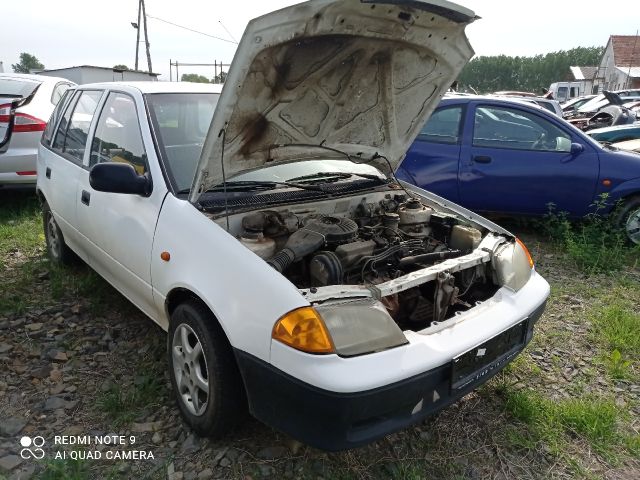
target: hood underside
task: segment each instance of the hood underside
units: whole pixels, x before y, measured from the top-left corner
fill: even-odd
[[[245,31],[231,66],[206,139],[190,198],[194,203],[201,192],[239,173],[291,159],[292,154],[304,160],[308,147],[275,148],[284,145],[320,145],[344,151],[365,161],[377,154],[386,156],[392,169],[397,168],[425,121],[473,53],[464,33],[465,26],[476,18],[472,11],[443,0],[422,1],[412,0],[312,0],[252,20]],[[318,159],[318,150],[313,148],[312,156]]]

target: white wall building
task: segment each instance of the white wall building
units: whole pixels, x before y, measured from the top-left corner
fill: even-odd
[[[156,81],[159,74],[140,71],[122,70],[112,68],[83,65],[57,69],[51,69],[35,72],[39,75],[45,75],[65,78],[78,84],[118,81]]]

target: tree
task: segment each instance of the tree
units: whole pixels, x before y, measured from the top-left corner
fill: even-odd
[[[24,52],[20,54],[20,62],[17,64],[12,64],[12,66],[14,73],[29,73],[33,70],[42,70],[46,67],[34,56],[28,53]]]
[[[597,66],[600,62],[604,49],[600,47],[579,47],[566,51],[559,51],[531,57],[511,57],[503,55],[477,57],[470,61],[459,76],[458,80],[462,91],[467,87],[471,87],[481,93],[509,90],[527,91],[540,94],[543,88],[548,88],[551,83],[565,80],[571,66]]]
[[[115,70],[124,71],[128,71],[129,69],[126,65],[120,64],[113,66],[114,71]]]
[[[196,74],[182,74],[181,79],[181,81],[191,82],[202,83],[210,83],[209,79],[206,77],[202,75]]]

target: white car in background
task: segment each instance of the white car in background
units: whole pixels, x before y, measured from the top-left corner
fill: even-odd
[[[69,88],[76,84],[63,78],[24,74],[0,73],[0,188],[15,187],[33,187],[36,182],[36,160],[39,143],[54,108]]]
[[[78,255],[168,333],[167,352],[171,379],[182,416],[198,434],[219,436],[233,427],[246,407],[256,418],[313,446],[333,451],[358,446],[417,422],[452,403],[492,377],[524,349],[543,310],[550,290],[523,244],[509,232],[483,218],[419,188],[398,182],[392,174],[424,123],[473,53],[463,29],[476,18],[472,11],[446,1],[313,0],[251,20],[240,43],[222,91],[215,85],[159,82],[93,84],[75,87],[55,112],[39,151],[37,192],[42,200],[46,244],[52,259],[64,262]]]

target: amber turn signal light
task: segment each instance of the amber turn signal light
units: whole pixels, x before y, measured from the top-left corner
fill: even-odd
[[[170,253],[166,251],[162,251],[164,252],[161,252],[160,257],[162,260],[167,262],[169,261],[171,257],[170,258]]]
[[[534,262],[532,257],[529,251],[523,242],[518,238],[516,238],[516,242],[518,243],[525,253],[527,257],[530,267],[533,268],[534,266]]]
[[[331,353],[335,351],[331,337],[322,319],[316,311],[311,307],[302,307],[288,313],[279,319],[274,326],[272,333],[272,338],[281,342],[293,348],[310,353]]]

